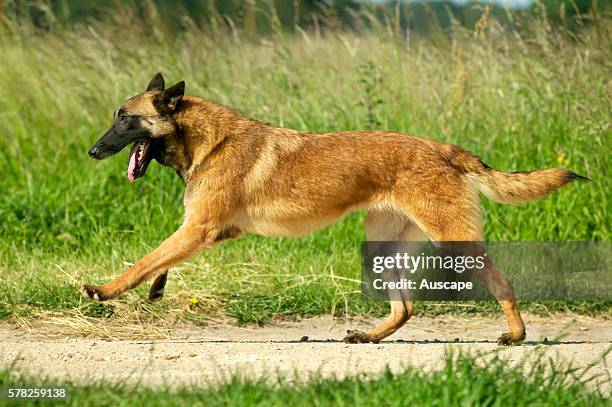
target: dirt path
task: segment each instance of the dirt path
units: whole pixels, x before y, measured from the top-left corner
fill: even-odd
[[[68,378],[82,382],[102,379],[114,381],[139,382],[148,386],[192,384],[200,385],[223,379],[223,375],[233,371],[258,378],[262,374],[282,375],[293,381],[295,371],[302,380],[313,374],[341,376],[381,372],[387,365],[395,372],[403,367],[410,364],[426,370],[441,368],[447,348],[469,351],[488,351],[500,349],[494,341],[505,326],[501,319],[478,317],[440,317],[436,318],[415,318],[389,341],[378,344],[349,345],[338,341],[348,328],[367,329],[374,321],[360,320],[349,321],[329,318],[317,318],[294,322],[282,322],[262,328],[214,324],[204,327],[184,327],[171,330],[161,339],[109,339],[114,332],[123,337],[125,332],[136,332],[136,327],[100,326],[97,334],[90,332],[84,337],[66,323],[65,330],[59,331],[60,325],[32,327],[28,330],[0,324],[0,364],[3,368],[15,362],[16,371],[56,378]],[[554,359],[557,366],[568,361],[579,367],[596,362],[591,374],[603,374],[600,380],[609,391],[612,365],[612,355],[601,356],[612,344],[612,328],[610,320],[579,317],[546,318],[527,316],[528,340],[524,345],[502,348],[501,352],[511,363],[544,355]],[[549,343],[560,336],[559,343]],[[305,335],[309,341],[300,341]]]

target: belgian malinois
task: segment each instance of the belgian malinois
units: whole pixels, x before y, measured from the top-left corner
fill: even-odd
[[[176,232],[119,277],[104,285],[83,285],[82,292],[87,298],[102,301],[111,299],[155,276],[149,295],[151,301],[162,298],[168,268],[223,240],[236,238],[244,232],[267,236],[300,236],[330,225],[351,211],[367,210],[365,225],[368,241],[413,241],[417,240],[479,242],[484,241],[478,191],[500,203],[519,203],[541,198],[570,181],[585,178],[565,169],[546,169],[527,172],[507,173],[490,168],[478,157],[459,147],[424,138],[380,131],[311,134],[262,123],[248,118],[228,108],[202,98],[184,95],[185,85],[182,81],[166,89],[163,76],[158,73],[147,86],[146,91],[129,99],[116,111],[111,127],[88,152],[91,157],[103,160],[132,143],[127,174],[130,181],[143,176],[152,159],[173,168],[184,182],[184,222]],[[485,269],[478,277],[499,300],[510,328],[497,340],[501,345],[522,341],[527,334],[514,297],[500,294],[500,286],[512,290],[510,283],[489,259]],[[370,332],[348,331],[345,341],[353,343],[378,342],[398,330],[413,314],[413,303],[403,296],[391,300],[391,314]]]

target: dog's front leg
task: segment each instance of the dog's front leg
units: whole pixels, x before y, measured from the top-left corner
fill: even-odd
[[[153,251],[140,260],[127,271],[113,281],[101,286],[85,284],[81,288],[82,293],[86,298],[101,301],[113,299],[124,292],[137,286],[146,280],[161,272],[165,272],[168,268],[189,258],[204,248],[212,246],[215,242],[220,232],[219,228],[201,223],[195,224],[185,224]]]
[[[168,269],[162,273],[157,275],[150,287],[147,299],[150,302],[155,302],[159,301],[163,298],[164,294],[165,287],[167,282]],[[223,229],[218,235],[214,243],[218,243],[225,240],[235,239],[239,237],[242,231],[236,227],[231,226]]]

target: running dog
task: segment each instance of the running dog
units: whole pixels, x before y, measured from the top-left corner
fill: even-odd
[[[169,268],[224,240],[238,238],[242,232],[270,236],[301,236],[330,225],[351,211],[366,210],[365,231],[369,241],[414,241],[418,240],[484,242],[479,192],[500,203],[521,203],[541,198],[572,180],[585,178],[565,169],[553,169],[508,173],[490,168],[478,157],[459,147],[424,138],[383,131],[322,133],[312,134],[265,124],[246,117],[226,107],[202,98],[184,95],[184,80],[166,89],[163,76],[158,72],[146,87],[146,91],[127,100],[115,113],[111,127],[88,152],[91,157],[101,160],[112,156],[131,144],[127,176],[131,182],[143,176],[152,160],[173,168],[184,182],[184,221],[177,231],[116,279],[103,285],[82,285],[82,293],[87,298],[99,301],[110,300],[150,278],[155,278],[149,293],[149,300],[158,300],[162,296]],[[501,345],[522,341],[527,334],[510,283],[488,258],[485,268],[476,275],[499,300],[510,329],[497,340]],[[413,303],[406,294],[391,299],[391,314],[369,332],[349,331],[345,341],[352,343],[378,342],[398,330],[413,314]]]

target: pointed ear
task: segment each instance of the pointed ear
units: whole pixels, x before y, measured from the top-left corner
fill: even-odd
[[[159,103],[159,106],[162,110],[170,113],[174,111],[184,95],[185,87],[185,81],[180,81],[180,82],[161,92]]]
[[[164,89],[165,84],[164,79],[161,73],[157,73],[152,79],[147,86],[146,91],[151,91],[155,90],[159,91],[163,91]]]

